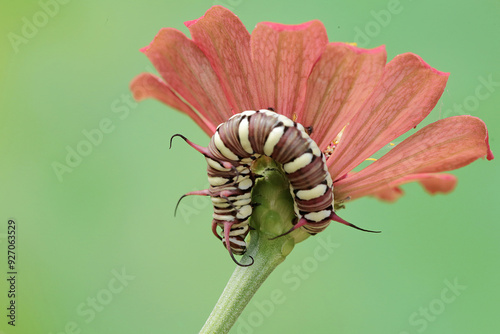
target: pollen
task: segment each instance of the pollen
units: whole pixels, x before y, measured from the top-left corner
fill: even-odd
[[[344,131],[348,124],[347,123],[337,135],[334,139],[327,147],[323,152],[323,155],[324,153],[326,159],[327,159],[333,154],[335,149],[340,142],[342,136],[344,132]]]

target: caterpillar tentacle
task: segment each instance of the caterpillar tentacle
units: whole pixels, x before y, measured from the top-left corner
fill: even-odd
[[[184,135],[180,134],[175,134],[171,136],[170,140],[170,144],[169,149],[173,148],[172,147],[173,138],[178,137],[182,138],[183,140],[198,151],[203,154],[208,153],[207,149],[196,144],[195,144],[185,137]]]
[[[186,194],[210,195],[214,210],[212,228],[213,234],[222,241],[234,262],[241,266],[248,266],[253,263],[243,265],[235,260],[234,255],[243,255],[246,251],[246,237],[250,231],[249,220],[253,210],[258,204],[251,201],[251,193],[257,179],[263,176],[252,173],[251,164],[262,155],[268,156],[281,165],[290,183],[290,193],[294,200],[294,208],[297,223],[288,231],[274,238],[280,237],[300,228],[313,235],[323,231],[332,220],[363,231],[378,232],[363,229],[347,222],[335,214],[334,209],[333,182],[327,168],[325,155],[308,135],[313,131],[312,127],[307,128],[291,119],[274,112],[273,108],[257,110],[250,110],[234,115],[227,121],[219,125],[206,148],[193,143],[180,134],[173,135],[170,141],[177,136],[181,137],[191,146],[204,155],[208,165],[207,172],[210,185],[208,190]],[[218,225],[223,231],[222,236],[217,233]]]
[[[185,197],[193,195],[206,196],[210,196],[210,190],[208,189],[204,189],[206,190],[202,190],[189,192],[181,196],[178,201],[175,208],[174,213],[174,218],[176,215],[176,213],[179,205],[182,199]]]
[[[379,233],[382,231],[377,231],[365,229],[359,227],[353,224],[346,221],[337,215],[336,213],[332,212],[330,219],[345,225],[365,232],[375,233]],[[275,237],[269,239],[269,240],[273,240],[286,235],[303,226],[307,224],[308,223],[306,219],[302,218],[301,218],[298,223],[294,225],[291,229],[286,232]]]
[[[235,213],[239,213],[239,208],[232,203],[229,198],[230,197],[228,197],[221,195],[220,197],[227,201],[228,207],[230,207]]]
[[[215,236],[220,240],[222,240],[222,237],[218,234],[217,229],[218,225],[216,221],[213,221],[212,224],[212,231]]]
[[[172,145],[173,138],[178,137],[182,138],[186,143],[202,154],[206,157],[211,158],[213,159],[214,157],[208,148],[203,147],[194,143],[181,134],[175,134],[171,137],[170,141],[170,145],[169,149],[171,149]],[[230,169],[234,166],[230,163],[225,161],[220,161],[221,165],[226,169]]]
[[[235,259],[233,251],[231,247],[230,231],[233,224],[233,222],[229,221],[225,222],[223,227],[224,231],[224,236],[223,243],[225,243],[225,245],[230,255],[230,256],[235,263],[240,266],[245,267],[251,266],[254,262],[254,258],[250,256],[252,262],[248,264],[242,264],[240,263]]]
[[[369,230],[361,228],[353,224],[346,221],[334,213],[332,213],[331,218],[333,220],[340,223],[348,226],[365,232],[376,233],[381,233],[381,231]]]
[[[290,229],[288,231],[277,236],[269,239],[270,240],[274,240],[280,237],[282,237],[305,225],[309,222],[304,218],[301,218],[298,222],[297,224],[296,224]]]

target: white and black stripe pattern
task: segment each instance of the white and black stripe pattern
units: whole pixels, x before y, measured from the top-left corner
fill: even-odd
[[[266,155],[281,164],[290,182],[290,191],[293,198],[297,222],[288,233],[297,228],[303,227],[307,232],[313,235],[322,231],[334,220],[359,229],[361,229],[343,220],[334,213],[333,183],[327,168],[325,156],[303,126],[282,115],[276,113],[271,109],[245,111],[234,115],[226,122],[219,125],[207,148],[200,147],[181,136],[190,145],[205,155],[208,165],[207,170],[210,187],[206,190],[189,193],[185,195],[210,195],[214,209],[212,228],[213,232],[223,243],[236,263],[242,265],[235,260],[233,254],[242,255],[246,250],[245,239],[249,231],[248,221],[252,213],[251,192],[256,179],[250,168],[253,161],[262,155]],[[223,237],[217,233],[217,225],[223,229]]]

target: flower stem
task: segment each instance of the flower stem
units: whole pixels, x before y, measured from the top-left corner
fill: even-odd
[[[270,274],[285,258],[292,250],[295,244],[304,240],[309,236],[302,228],[285,235],[281,235],[290,230],[295,217],[293,199],[290,193],[290,186],[287,178],[281,168],[270,158],[263,156],[254,162],[252,166],[252,173],[260,176],[252,190],[252,202],[256,204],[251,216],[250,223],[251,230],[249,243],[247,247],[247,252],[239,262],[246,264],[251,262],[250,255],[254,260],[253,266],[245,267],[237,267],[233,273],[222,294],[200,333],[227,333],[234,324],[245,307],[261,285]]]
[[[230,329],[234,324],[245,307],[261,285],[270,274],[285,258],[282,252],[283,245],[287,242],[287,238],[279,238],[275,240],[268,240],[265,236],[261,235],[256,231],[252,231],[249,251],[241,260],[242,263],[247,263],[251,261],[248,256],[252,256],[255,262],[252,266],[246,267],[237,267],[233,273],[223,292],[200,333],[228,333]]]

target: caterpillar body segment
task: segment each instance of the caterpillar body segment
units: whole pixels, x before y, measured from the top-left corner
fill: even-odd
[[[189,193],[185,195],[210,195],[214,209],[212,231],[223,243],[236,263],[242,266],[248,266],[252,264],[241,264],[236,261],[233,254],[242,255],[247,251],[245,239],[250,229],[248,223],[252,213],[251,192],[257,177],[250,169],[252,163],[262,155],[266,155],[281,165],[290,182],[290,192],[294,200],[294,206],[297,222],[286,234],[298,228],[303,228],[309,233],[313,235],[322,231],[334,220],[355,228],[366,231],[343,220],[334,213],[333,183],[327,168],[324,154],[309,136],[312,128],[307,128],[282,115],[276,113],[270,109],[244,111],[234,115],[227,121],[219,125],[207,148],[196,145],[180,135],[188,144],[204,155],[207,162],[207,171],[210,189]],[[223,230],[222,236],[217,233],[217,226]]]

